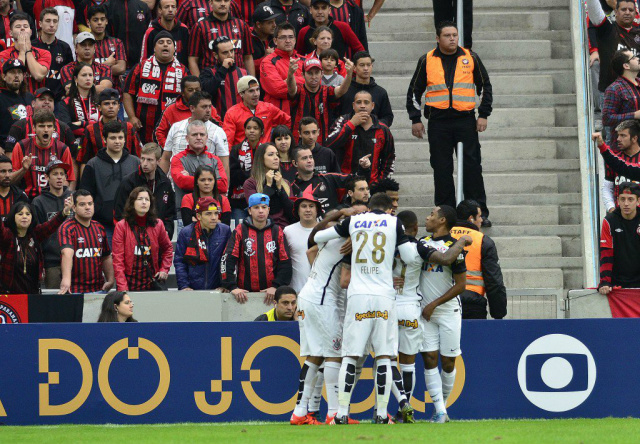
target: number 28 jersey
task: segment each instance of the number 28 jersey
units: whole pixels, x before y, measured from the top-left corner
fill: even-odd
[[[357,295],[366,295],[387,297],[391,299],[395,299],[395,290],[393,286],[393,277],[394,255],[397,246],[404,244],[410,239],[405,235],[403,226],[395,217],[378,210],[346,218],[334,228],[341,237],[350,237],[352,242],[351,265],[351,279],[348,290],[348,298]]]

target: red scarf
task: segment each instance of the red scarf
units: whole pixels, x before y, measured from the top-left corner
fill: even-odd
[[[251,171],[252,167],[253,155],[253,151],[247,139],[245,139],[242,144],[238,152],[238,161],[239,161],[241,170],[247,172]],[[242,184],[235,187],[230,198],[235,199],[244,199],[244,193],[243,186]]]
[[[84,99],[78,96],[78,97],[71,99],[70,103],[73,105],[73,109],[77,118],[77,121],[89,123],[94,123],[98,120],[100,116],[99,111],[97,107],[93,102],[92,98]]]
[[[201,224],[199,221],[194,224],[194,228],[188,242],[183,259],[184,262],[190,265],[200,265],[208,262],[207,247],[207,243],[205,239],[203,239],[203,234]]]
[[[142,62],[140,77],[141,81],[137,99],[137,103],[156,106],[160,104],[163,112],[168,105],[174,102],[177,97],[181,92],[180,82],[185,74],[184,68],[176,58],[167,67],[163,72],[154,55]]]

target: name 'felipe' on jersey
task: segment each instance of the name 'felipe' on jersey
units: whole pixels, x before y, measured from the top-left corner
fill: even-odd
[[[423,297],[422,305],[425,306],[429,303],[445,294],[454,284],[453,274],[466,273],[466,266],[463,252],[458,257],[450,266],[436,264],[426,261],[423,264],[420,279],[420,291]],[[424,237],[419,241],[422,245],[433,248],[441,252],[445,253],[457,240],[450,235],[435,238],[431,236]],[[455,309],[460,307],[459,299],[457,296],[444,304],[437,307],[436,310],[441,310],[445,308],[451,308]]]
[[[344,301],[344,291],[340,285],[341,264],[344,256],[340,253],[340,249],[345,241],[341,239],[334,239],[324,243],[318,243],[318,253],[312,265],[310,273],[307,281],[299,293],[299,299],[303,299],[312,303],[321,305],[338,306],[342,306]]]
[[[394,257],[396,246],[405,243],[408,239],[400,222],[395,217],[378,210],[374,210],[367,213],[360,214],[347,218],[341,223],[335,226],[335,231],[343,237],[350,237],[352,242],[351,265],[351,279],[348,289],[348,296],[359,295],[369,295],[395,298],[395,290],[393,286],[393,271]]]

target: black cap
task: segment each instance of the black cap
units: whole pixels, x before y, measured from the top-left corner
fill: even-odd
[[[162,30],[155,36],[153,41],[154,47],[160,39],[164,38],[168,38],[172,40],[174,40],[173,36],[168,31],[164,30]]]
[[[257,6],[253,14],[253,21],[256,22],[260,21],[261,22],[276,19],[277,15],[271,7],[267,5],[263,4],[258,6]]]
[[[2,72],[5,74],[11,70],[14,69],[19,69],[25,72],[27,71],[26,66],[18,59],[9,59],[3,64],[2,68]]]
[[[36,98],[39,98],[46,94],[50,95],[51,97],[55,99],[55,95],[54,94],[50,89],[46,87],[42,87],[42,88],[37,89],[34,94],[35,99]]]
[[[55,160],[50,161],[46,167],[45,172],[46,175],[49,175],[53,169],[57,168],[61,168],[65,170],[66,172],[70,172],[71,166],[59,159],[55,159]]]
[[[328,0],[311,0],[311,6],[312,6],[319,3],[325,3],[329,5],[330,5],[330,1]]]
[[[120,101],[120,96],[119,92],[115,89],[111,88],[105,88],[104,90],[100,92],[98,96],[97,103],[100,104],[104,101],[107,100],[111,100]]]

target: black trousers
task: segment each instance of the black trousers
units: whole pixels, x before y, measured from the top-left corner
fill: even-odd
[[[464,290],[460,295],[460,298],[462,306],[462,319],[487,319],[488,314],[487,309],[488,302],[486,298],[478,294],[468,290]]]
[[[434,171],[435,195],[435,204],[456,207],[456,196],[453,175],[454,170],[453,157],[458,142],[463,142],[463,190],[465,199],[474,199],[480,204],[483,217],[488,217],[489,213],[486,203],[486,193],[482,173],[480,145],[476,128],[476,120],[474,116],[461,118],[429,120],[427,133],[430,147],[430,163]]]
[[[441,22],[446,20],[458,23],[456,16],[457,14],[457,0],[433,0],[434,17],[435,27]],[[471,50],[472,44],[473,14],[473,0],[463,0],[464,47]]]

